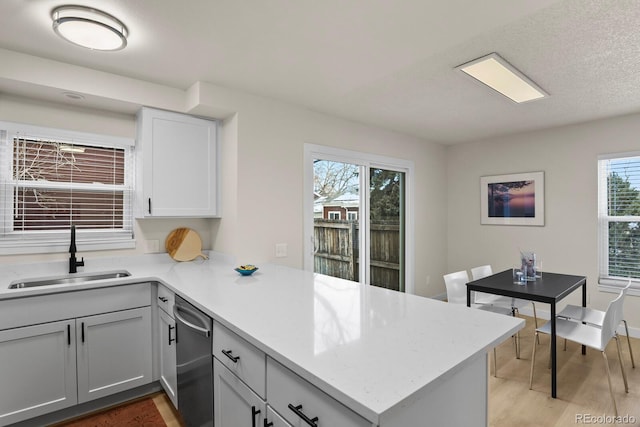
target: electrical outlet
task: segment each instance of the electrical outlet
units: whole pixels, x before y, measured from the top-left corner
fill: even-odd
[[[145,253],[157,253],[160,251],[159,248],[159,240],[145,240]]]
[[[287,244],[285,243],[279,243],[275,245],[275,256],[278,257],[287,257]]]

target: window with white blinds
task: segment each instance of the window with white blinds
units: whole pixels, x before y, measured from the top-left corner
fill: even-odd
[[[599,183],[599,237],[600,255],[599,272],[601,284],[610,285],[626,284],[629,279],[640,279],[640,153],[601,156],[598,161]]]
[[[0,253],[22,253],[55,252],[68,250],[71,225],[76,225],[78,250],[111,249],[134,246],[132,210],[133,154],[132,143],[125,139],[35,127],[6,125],[2,133],[2,144],[0,151],[2,162],[0,169],[1,187],[0,191],[3,202],[0,241]]]

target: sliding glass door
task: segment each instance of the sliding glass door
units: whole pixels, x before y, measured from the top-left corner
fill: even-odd
[[[353,164],[321,159],[314,159],[314,209],[313,234],[314,250],[313,271],[335,277],[356,281],[360,281],[359,260],[359,241],[361,205],[360,200],[360,166]]]
[[[311,217],[312,221],[305,220],[309,252],[305,258],[305,268],[319,273],[404,292],[406,288],[407,268],[407,173],[409,169],[404,163],[394,167],[376,164],[364,155],[360,158],[341,154],[331,150],[327,152],[314,152],[307,155],[312,171],[307,198],[313,200],[312,208],[308,203],[306,217]]]
[[[375,168],[369,168],[369,225],[368,230],[369,240],[369,278],[368,283],[377,286],[401,291],[405,291],[405,222],[404,218],[405,206],[405,173],[397,171]]]

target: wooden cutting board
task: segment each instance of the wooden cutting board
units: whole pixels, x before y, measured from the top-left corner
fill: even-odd
[[[191,261],[199,257],[205,259],[209,259],[206,255],[202,253],[202,241],[198,233],[192,229],[184,227],[178,228],[170,232],[165,241],[165,247],[168,254],[176,261]]]

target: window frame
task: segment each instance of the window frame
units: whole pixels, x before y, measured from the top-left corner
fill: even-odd
[[[13,192],[15,187],[26,183],[26,181],[15,182],[13,175],[13,142],[15,138],[39,139],[64,142],[79,145],[120,148],[125,149],[125,163],[124,206],[123,219],[126,225],[122,231],[110,229],[77,230],[76,238],[78,250],[88,251],[135,248],[135,242],[133,212],[135,173],[135,139],[127,138],[8,122],[0,122],[0,199],[8,212],[13,210]],[[3,230],[9,230],[6,235],[0,234],[0,255],[51,253],[68,252],[70,233],[66,230],[45,230],[38,232],[14,232],[11,215],[2,214],[0,225]],[[36,181],[30,181],[26,184],[31,187],[52,188],[91,188],[92,184],[77,184],[54,182],[40,183]],[[101,184],[102,189],[113,186]]]
[[[610,216],[608,212],[608,175],[605,169],[608,165],[608,161],[623,159],[633,157],[638,157],[640,162],[640,152],[623,152],[619,153],[603,154],[598,156],[597,163],[598,197],[598,208],[597,212],[598,228],[598,289],[605,292],[619,292],[619,290],[627,285],[629,278],[625,278],[609,275],[609,224],[613,222],[640,222],[640,216]],[[640,278],[631,279],[632,284],[629,292],[635,295],[640,295]]]
[[[328,211],[327,214],[329,220],[341,220],[341,212],[339,211],[335,211]],[[332,216],[337,216],[337,218],[332,218]]]

